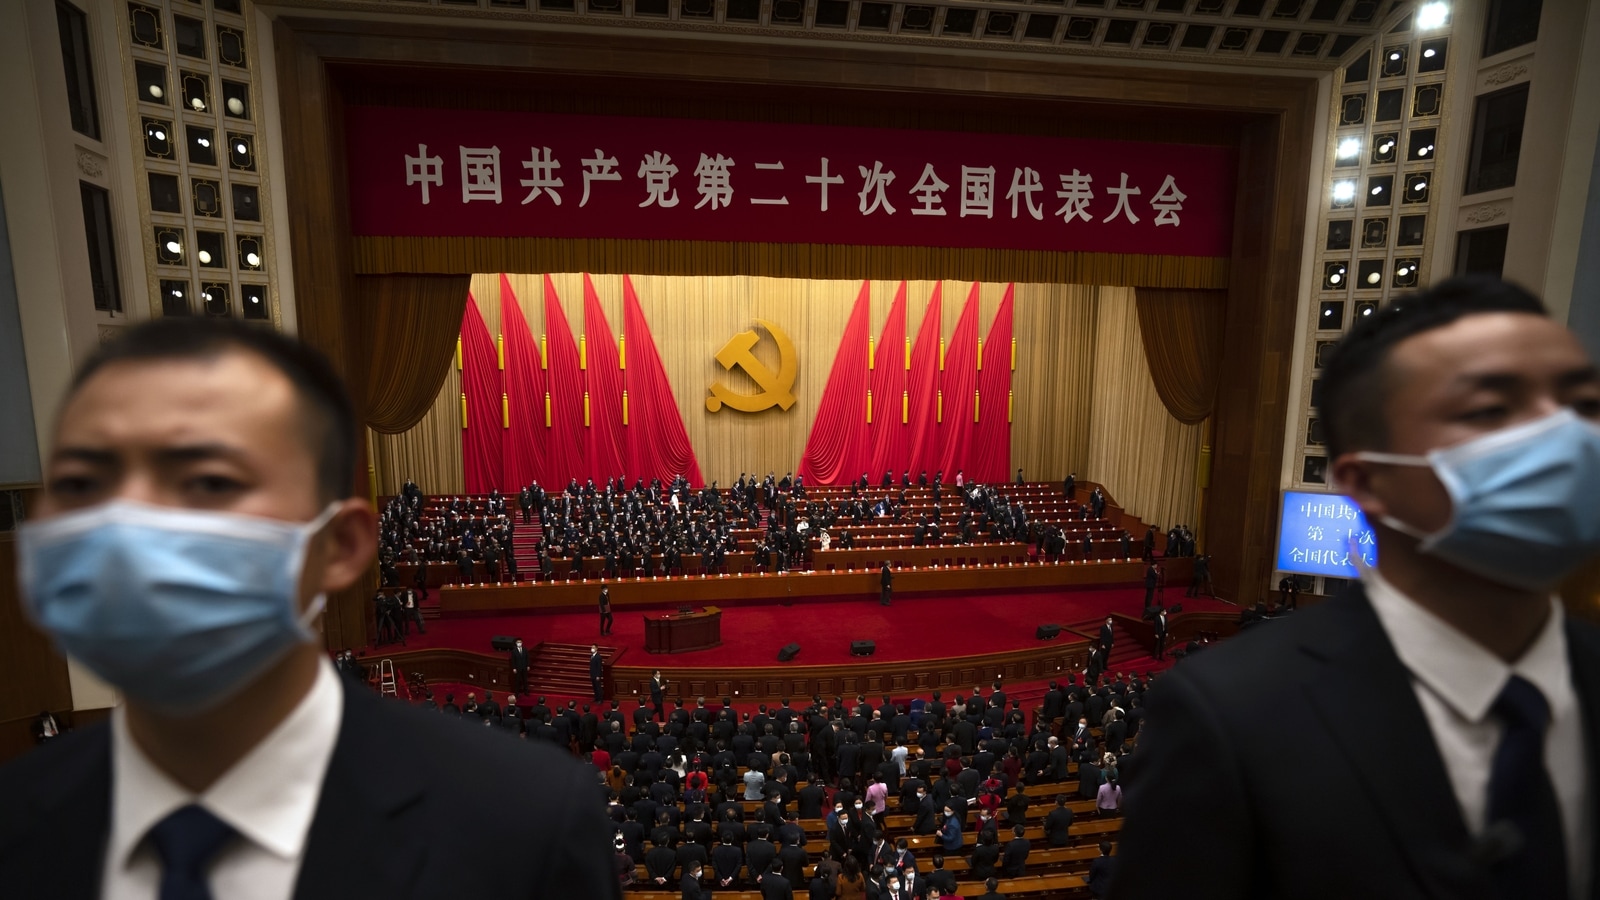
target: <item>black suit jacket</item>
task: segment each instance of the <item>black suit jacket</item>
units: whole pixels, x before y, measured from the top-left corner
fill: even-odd
[[[437,898],[484,896],[529,898],[620,897],[610,842],[614,827],[605,818],[593,775],[564,754],[407,707],[340,680],[346,696],[343,717],[293,895],[298,900],[347,900],[352,897]],[[112,737],[108,723],[75,731],[0,770],[0,882],[8,895],[94,899],[100,896],[101,866],[110,827]],[[540,771],[538,779],[486,779],[482,772]],[[461,859],[493,858],[496,866],[461,866]]]
[[[1170,671],[1150,692],[1138,752],[1127,766],[1128,793],[1113,898],[1176,896],[1199,898],[1490,898],[1489,870],[1478,858],[1423,711],[1410,685],[1410,678],[1360,587],[1332,601],[1289,617],[1273,628],[1245,634]],[[1600,630],[1568,618],[1566,632],[1572,679],[1584,713],[1589,772],[1600,773]],[[1567,851],[1600,857],[1597,845]],[[1600,900],[1600,878],[1595,878],[1588,895]],[[1205,870],[1203,880],[1186,874]]]
[[[1107,897],[1114,876],[1118,869],[1118,861],[1116,857],[1101,856],[1091,862],[1089,873],[1085,879],[1092,896],[1099,898]]]

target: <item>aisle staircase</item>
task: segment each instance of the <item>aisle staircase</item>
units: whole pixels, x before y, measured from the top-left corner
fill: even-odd
[[[523,580],[542,580],[544,574],[539,566],[537,548],[542,538],[542,526],[536,516],[532,524],[519,524],[513,535],[512,551],[517,563],[518,570]]]
[[[567,697],[584,698],[592,696],[589,675],[590,645],[584,644],[541,642],[535,649],[530,660],[529,693],[540,695],[558,695]],[[626,649],[601,644],[599,648],[609,681],[609,670]]]
[[[1106,667],[1108,673],[1144,672],[1164,668],[1171,663],[1157,662],[1151,655],[1151,648],[1143,644],[1125,628],[1121,620],[1116,620],[1113,625],[1113,646]],[[1063,630],[1073,632],[1090,641],[1098,641],[1100,629],[1104,622],[1103,617],[1065,625]]]

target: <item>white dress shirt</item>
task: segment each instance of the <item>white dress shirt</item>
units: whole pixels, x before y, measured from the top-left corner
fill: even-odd
[[[154,900],[158,895],[162,872],[161,858],[147,835],[152,827],[181,807],[196,803],[233,827],[240,836],[219,852],[210,873],[211,895],[229,900],[287,900],[292,896],[310,829],[342,719],[343,693],[331,663],[323,659],[312,689],[290,714],[252,750],[198,797],[175,782],[146,756],[130,736],[124,706],[113,712],[111,829],[103,869],[101,900]]]
[[[1586,897],[1592,870],[1590,852],[1594,823],[1590,814],[1591,773],[1587,769],[1582,711],[1571,680],[1562,606],[1556,598],[1543,630],[1520,659],[1509,665],[1448,623],[1406,597],[1374,570],[1362,575],[1367,595],[1399,658],[1412,675],[1412,686],[1426,717],[1469,831],[1480,836],[1486,825],[1490,771],[1504,727],[1490,709],[1513,673],[1536,685],[1549,704],[1551,717],[1544,744],[1545,761],[1561,813],[1572,898]]]

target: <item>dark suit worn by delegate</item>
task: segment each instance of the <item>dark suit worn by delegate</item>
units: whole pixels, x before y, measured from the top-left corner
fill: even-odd
[[[293,895],[297,900],[348,900],[361,897],[412,898],[505,897],[528,898],[621,898],[613,868],[612,827],[604,815],[592,772],[554,749],[462,727],[459,720],[411,709],[341,680],[345,694],[343,718],[311,827]],[[7,896],[94,900],[101,894],[101,869],[111,826],[112,729],[105,723],[71,733],[0,771],[0,880]],[[484,778],[484,772],[538,772],[538,778]],[[495,865],[461,865],[462,859],[495,859]]]
[[[1112,898],[1169,897],[1204,898],[1455,898],[1491,900],[1491,872],[1466,824],[1411,678],[1361,587],[1340,597],[1228,642],[1171,670],[1148,695],[1138,752],[1126,768],[1128,791]],[[1568,617],[1565,628],[1572,682],[1581,707],[1590,779],[1600,772],[1600,630]],[[1594,846],[1568,849],[1600,859],[1600,829],[1595,829]],[[1600,878],[1592,878],[1587,897],[1600,899]]]

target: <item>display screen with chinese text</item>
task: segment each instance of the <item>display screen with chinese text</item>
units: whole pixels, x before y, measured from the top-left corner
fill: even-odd
[[[1356,504],[1344,495],[1308,492],[1286,491],[1283,496],[1278,547],[1277,569],[1285,572],[1347,578],[1358,577],[1354,554],[1358,553],[1369,566],[1376,564],[1377,554],[1373,532]]]

